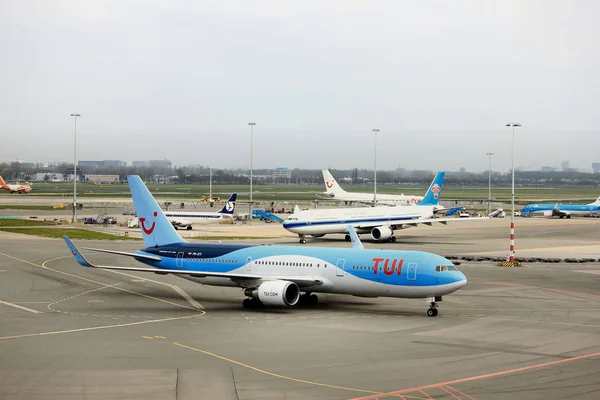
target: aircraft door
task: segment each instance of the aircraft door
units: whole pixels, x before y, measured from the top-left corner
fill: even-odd
[[[183,259],[184,253],[182,252],[178,252],[177,254],[176,263],[176,267],[181,268],[183,267]]]
[[[345,259],[338,259],[336,263],[336,276],[343,277],[345,274]]]
[[[418,264],[416,263],[409,263],[408,266],[407,275],[407,279],[410,280],[416,280]]]
[[[252,256],[248,256],[246,260],[246,271],[251,271]]]

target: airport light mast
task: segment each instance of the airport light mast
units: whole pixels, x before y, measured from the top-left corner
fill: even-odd
[[[514,267],[515,265],[515,261],[514,257],[515,251],[514,241],[515,237],[515,186],[514,182],[515,180],[515,127],[521,127],[520,123],[512,122],[514,123],[507,123],[505,127],[512,127],[512,166],[511,170],[512,174],[511,195],[511,219],[510,238],[509,255],[508,260],[509,266]]]
[[[73,176],[74,184],[74,197],[73,202],[72,223],[75,223],[77,220],[77,213],[76,211],[77,207],[76,194],[77,172],[77,159],[76,155],[77,131],[77,117],[80,117],[81,115],[77,113],[73,113],[69,115],[74,118],[74,172]]]
[[[489,216],[491,211],[490,207],[491,203],[491,172],[492,174],[491,165],[491,159],[494,154],[494,153],[489,152],[485,154],[488,156],[489,160],[489,166],[488,170],[489,174],[488,191],[488,206],[487,215]]]
[[[371,130],[375,133],[375,147],[374,156],[375,154],[374,161],[374,192],[373,205],[374,207],[377,203],[377,135],[379,131],[380,130],[376,128]]]
[[[251,222],[252,220],[253,197],[253,129],[256,124],[255,122],[249,122],[248,125],[249,125],[251,129],[251,134],[250,153],[250,193],[249,216],[249,220],[247,221]]]

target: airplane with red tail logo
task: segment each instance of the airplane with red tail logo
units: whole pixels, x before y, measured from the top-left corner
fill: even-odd
[[[16,193],[22,194],[25,193],[30,193],[31,189],[31,186],[27,184],[7,184],[4,180],[2,176],[0,176],[0,186],[5,190],[10,191],[11,194]]]
[[[345,191],[339,184],[328,170],[322,170],[322,172],[326,188],[326,192],[327,198],[342,201],[347,205],[355,203],[372,204],[374,200],[374,195],[369,193],[349,192]],[[381,194],[377,193],[377,204],[382,205],[403,205],[418,204],[423,198],[422,196],[412,195],[406,195],[402,194],[398,195],[388,194]]]
[[[140,267],[97,265],[91,263],[65,235],[65,242],[79,264],[88,268],[171,274],[204,285],[240,288],[246,297],[242,305],[247,308],[257,308],[267,306],[289,307],[298,304],[315,304],[318,300],[316,293],[343,294],[370,297],[425,298],[428,305],[427,315],[433,317],[438,314],[438,302],[445,296],[462,288],[467,282],[465,275],[457,269],[450,260],[435,254],[419,251],[364,249],[353,227],[348,227],[352,240],[352,248],[335,248],[269,245],[227,244],[204,242],[188,242],[181,238],[139,177],[129,176],[128,181],[142,232],[145,248],[134,252],[89,248],[85,250],[130,257],[146,266]]]

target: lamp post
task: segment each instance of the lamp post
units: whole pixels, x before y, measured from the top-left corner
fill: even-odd
[[[377,135],[379,131],[380,130],[376,128],[371,130],[374,132],[375,139],[374,164],[374,194],[373,205],[375,206],[377,202]]]
[[[488,156],[489,160],[489,165],[488,172],[489,170],[488,194],[488,208],[487,212],[488,216],[490,215],[490,211],[491,211],[490,207],[491,199],[491,157],[495,154],[493,153],[489,152],[485,154]]]
[[[249,216],[249,222],[253,221],[252,220],[253,195],[253,129],[256,124],[255,122],[249,122],[248,125],[250,126],[251,130],[250,156],[250,193]]]
[[[521,123],[507,123],[505,127],[512,127],[512,166],[511,170],[512,174],[511,195],[511,222],[510,237],[509,258],[508,262],[514,266],[514,262],[515,247],[514,249],[515,229],[514,215],[515,213],[515,187],[514,183],[515,171],[515,127],[521,127]]]
[[[73,204],[72,223],[75,223],[77,221],[76,210],[77,206],[76,197],[77,169],[77,160],[76,153],[77,145],[76,147],[77,141],[77,117],[80,117],[81,115],[77,113],[73,113],[69,115],[74,118],[74,172],[73,176],[74,184],[74,195]]]

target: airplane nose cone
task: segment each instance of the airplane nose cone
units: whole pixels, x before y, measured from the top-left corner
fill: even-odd
[[[467,279],[465,275],[461,272],[457,272],[457,276],[456,283],[457,288],[460,288],[466,285],[467,283]]]

